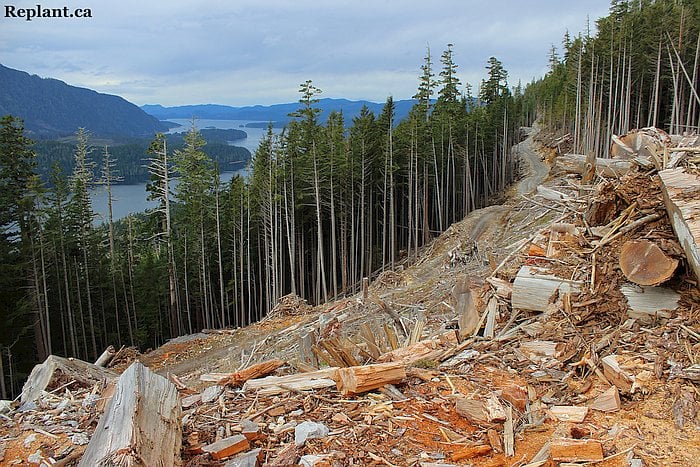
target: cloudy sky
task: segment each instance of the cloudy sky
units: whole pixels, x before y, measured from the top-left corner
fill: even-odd
[[[6,0],[0,18],[0,64],[45,77],[54,77],[72,84],[122,96],[137,104],[157,103],[165,105],[216,103],[236,106],[297,101],[299,84],[310,78],[323,92],[322,97],[341,97],[382,102],[390,95],[401,100],[415,93],[420,67],[429,45],[438,68],[439,58],[447,43],[452,43],[461,81],[477,85],[485,75],[484,65],[490,56],[496,56],[508,71],[510,83],[528,82],[546,72],[548,50],[552,44],[559,46],[566,30],[573,35],[586,30],[588,17],[593,28],[596,19],[607,14],[610,0],[530,0],[526,1],[426,0],[171,0],[167,1],[127,0]],[[30,21],[6,17],[7,4],[20,8],[35,8],[38,2],[45,8],[90,8],[93,18],[43,18]]]

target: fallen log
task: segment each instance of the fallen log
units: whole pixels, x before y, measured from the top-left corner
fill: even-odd
[[[98,424],[79,465],[83,467],[91,467],[101,465],[120,465],[177,466],[181,465],[180,453],[182,440],[181,409],[176,387],[165,378],[152,372],[140,363],[135,362],[120,376],[115,388],[115,392]]]
[[[37,400],[41,395],[44,390],[52,388],[55,381],[59,381],[64,382],[73,380],[78,384],[85,387],[92,386],[101,381],[108,381],[114,379],[118,376],[115,372],[78,359],[69,359],[53,355],[51,355],[41,364],[36,365],[33,369],[24,385],[20,398],[22,404],[27,402]]]
[[[539,273],[537,269],[532,268],[528,266],[522,266],[518,272],[514,281],[511,302],[513,308],[535,311],[546,311],[550,302],[550,298],[557,292],[562,293],[579,293],[582,282],[562,279],[555,276]]]
[[[686,172],[681,168],[676,168],[659,172],[666,209],[674,231],[686,255],[687,260],[697,279],[700,288],[700,176]]]
[[[628,160],[595,158],[595,174],[607,177],[620,177],[631,170],[632,163]],[[586,155],[572,154],[558,155],[555,161],[555,168],[558,168],[568,173],[573,173],[581,175],[586,174],[589,167]]]
[[[346,368],[339,368],[336,373],[335,378],[338,390],[344,395],[352,395],[367,392],[384,386],[388,384],[395,384],[403,381],[406,377],[405,366],[401,363],[391,362],[371,365],[350,367]]]
[[[648,240],[628,240],[622,247],[619,259],[619,265],[624,275],[631,281],[637,284],[647,286],[657,285],[664,282],[670,278],[673,274],[678,265],[678,261],[669,257],[655,244]]]
[[[263,378],[249,380],[243,385],[243,389],[247,391],[256,391],[262,395],[270,395],[279,394],[291,391],[301,391],[331,387],[337,385],[334,376],[338,367],[331,367],[320,370],[284,376],[270,376]]]
[[[205,374],[200,376],[201,381],[215,382],[221,386],[229,385],[235,387],[243,385],[246,381],[266,376],[284,365],[286,362],[276,359],[274,359],[253,365],[245,369],[231,373],[219,373]]]

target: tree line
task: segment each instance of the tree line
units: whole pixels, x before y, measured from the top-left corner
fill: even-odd
[[[451,43],[435,65],[429,49],[421,67],[415,105],[404,120],[395,122],[393,98],[388,98],[379,116],[365,109],[347,125],[341,112],[335,112],[321,125],[316,101],[321,90],[308,80],[300,86],[300,107],[280,135],[269,129],[253,157],[249,175],[221,183],[218,165],[203,151],[206,143],[194,125],[174,151],[165,135],[157,134],[147,150],[150,199],[158,201],[155,210],[113,221],[111,188],[118,176],[110,149],[91,146],[89,133],[78,129],[70,175],[55,163],[46,186],[36,174],[36,155],[19,119],[7,115],[0,123],[0,262],[0,300],[6,325],[0,333],[2,397],[16,393],[30,366],[52,353],[92,360],[109,344],[155,348],[171,337],[210,328],[243,326],[262,318],[281,297],[292,292],[316,304],[354,292],[361,280],[394,268],[400,260],[415,258],[422,247],[458,220],[499,194],[517,174],[510,150],[524,114],[520,86],[510,89],[503,64],[492,56],[486,65],[486,75],[474,97],[469,84],[460,83]],[[107,189],[109,214],[104,225],[95,226],[88,190],[98,182]],[[175,187],[170,183],[174,173],[179,177]]]
[[[597,20],[597,34],[585,33],[573,38],[567,33],[563,39],[562,56],[553,45],[549,55],[550,69],[546,76],[528,86],[525,92],[526,108],[538,108],[545,124],[571,133],[574,151],[582,154],[595,153],[602,157],[608,156],[612,135],[622,135],[632,129],[652,126],[664,129],[673,134],[698,131],[700,124],[700,5],[695,0],[613,0],[611,4],[609,16]]]

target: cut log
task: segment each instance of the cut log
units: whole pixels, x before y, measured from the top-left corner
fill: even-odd
[[[543,274],[536,269],[528,266],[522,266],[518,272],[513,284],[512,301],[511,299],[512,307],[524,310],[539,311],[546,311],[550,302],[550,298],[557,292],[562,293],[579,293],[581,286],[581,282],[562,279],[552,275]]]
[[[607,177],[620,177],[630,171],[632,165],[629,160],[595,158],[595,174]],[[555,163],[555,168],[558,168],[568,173],[575,173],[583,176],[589,168],[586,155],[571,154],[557,156]]]
[[[657,285],[669,279],[673,274],[678,264],[678,261],[669,257],[655,244],[648,240],[629,240],[622,247],[619,259],[619,265],[626,278],[639,285]]]
[[[571,406],[552,406],[550,409],[550,413],[556,418],[561,421],[566,421],[574,423],[582,423],[588,413],[589,407]]]
[[[621,391],[624,393],[630,393],[633,381],[632,377],[620,368],[616,355],[609,355],[601,359],[601,364],[602,362],[604,376],[611,382]]]
[[[662,183],[662,190],[667,211],[674,231],[686,255],[686,258],[698,281],[698,287],[700,287],[700,176],[685,172],[682,168],[660,171],[659,176]]]
[[[344,395],[351,395],[358,394],[377,389],[387,384],[394,384],[399,383],[406,378],[405,366],[401,363],[391,362],[371,365],[350,367],[346,368],[339,368],[336,373],[335,379],[338,390]]]
[[[457,413],[464,417],[472,423],[478,425],[483,425],[488,424],[488,416],[486,410],[486,404],[480,400],[470,399],[463,397],[457,397],[455,404],[455,409]]]
[[[662,287],[642,286],[635,286],[627,284],[619,288],[628,301],[628,317],[649,321],[648,320],[655,317],[668,318],[673,317],[673,312],[679,307],[680,295],[674,291],[670,289]]]
[[[550,452],[552,460],[559,462],[598,462],[604,459],[602,445],[598,440],[582,439],[575,439],[561,438],[552,440],[550,446]]]
[[[94,386],[97,382],[105,382],[117,378],[117,373],[78,359],[71,359],[50,355],[43,363],[35,366],[24,385],[20,398],[21,404],[36,400],[41,396],[42,391],[54,389],[56,382],[63,384],[72,380],[77,384],[84,387]]]
[[[291,391],[301,391],[331,387],[337,385],[334,379],[337,367],[331,367],[316,371],[285,376],[270,376],[263,378],[249,380],[244,384],[243,389],[247,391],[256,391],[262,395],[270,395],[279,394]]]
[[[620,410],[621,403],[617,386],[613,386],[595,398],[595,400],[588,407],[592,409],[604,412],[615,412]]]
[[[100,367],[106,367],[109,362],[113,357],[116,353],[115,349],[111,344],[97,359],[94,364]]]
[[[202,447],[202,450],[206,453],[210,454],[213,459],[220,460],[247,450],[251,447],[248,440],[244,435],[235,435],[230,437],[222,439],[206,446]]]
[[[180,453],[182,440],[181,411],[177,389],[172,383],[165,378],[152,372],[140,363],[135,362],[120,376],[115,388],[115,392],[97,426],[79,466],[90,467],[101,465],[122,465],[177,466],[181,465]]]
[[[285,364],[282,360],[274,359],[253,365],[243,370],[232,373],[221,373],[205,374],[200,376],[200,381],[215,381],[219,385],[223,386],[228,385],[235,387],[240,386],[250,379],[254,379],[266,376]]]

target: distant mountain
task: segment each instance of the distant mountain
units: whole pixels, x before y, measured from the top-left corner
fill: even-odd
[[[71,86],[59,80],[41,77],[0,65],[0,116],[9,114],[22,118],[30,137],[40,139],[58,138],[74,134],[80,126],[88,130],[95,136],[106,137],[133,137],[152,136],[159,131],[166,131],[170,126],[147,114],[137,106],[118,96],[99,93],[93,90]]]
[[[218,120],[249,120],[284,124],[290,120],[289,114],[299,109],[300,104],[296,102],[264,106],[260,105],[241,107],[236,107],[214,104],[192,105],[169,107],[158,105],[145,105],[141,107],[145,112],[161,120],[190,118]],[[342,111],[347,125],[351,124],[353,118],[359,115],[364,104],[377,116],[381,113],[384,103],[377,103],[363,100],[355,101],[344,99],[338,99],[324,98],[314,105],[322,110],[320,121],[325,122],[331,110]],[[409,111],[417,101],[414,100],[400,100],[394,101],[395,107],[395,122],[399,121],[407,116]]]

